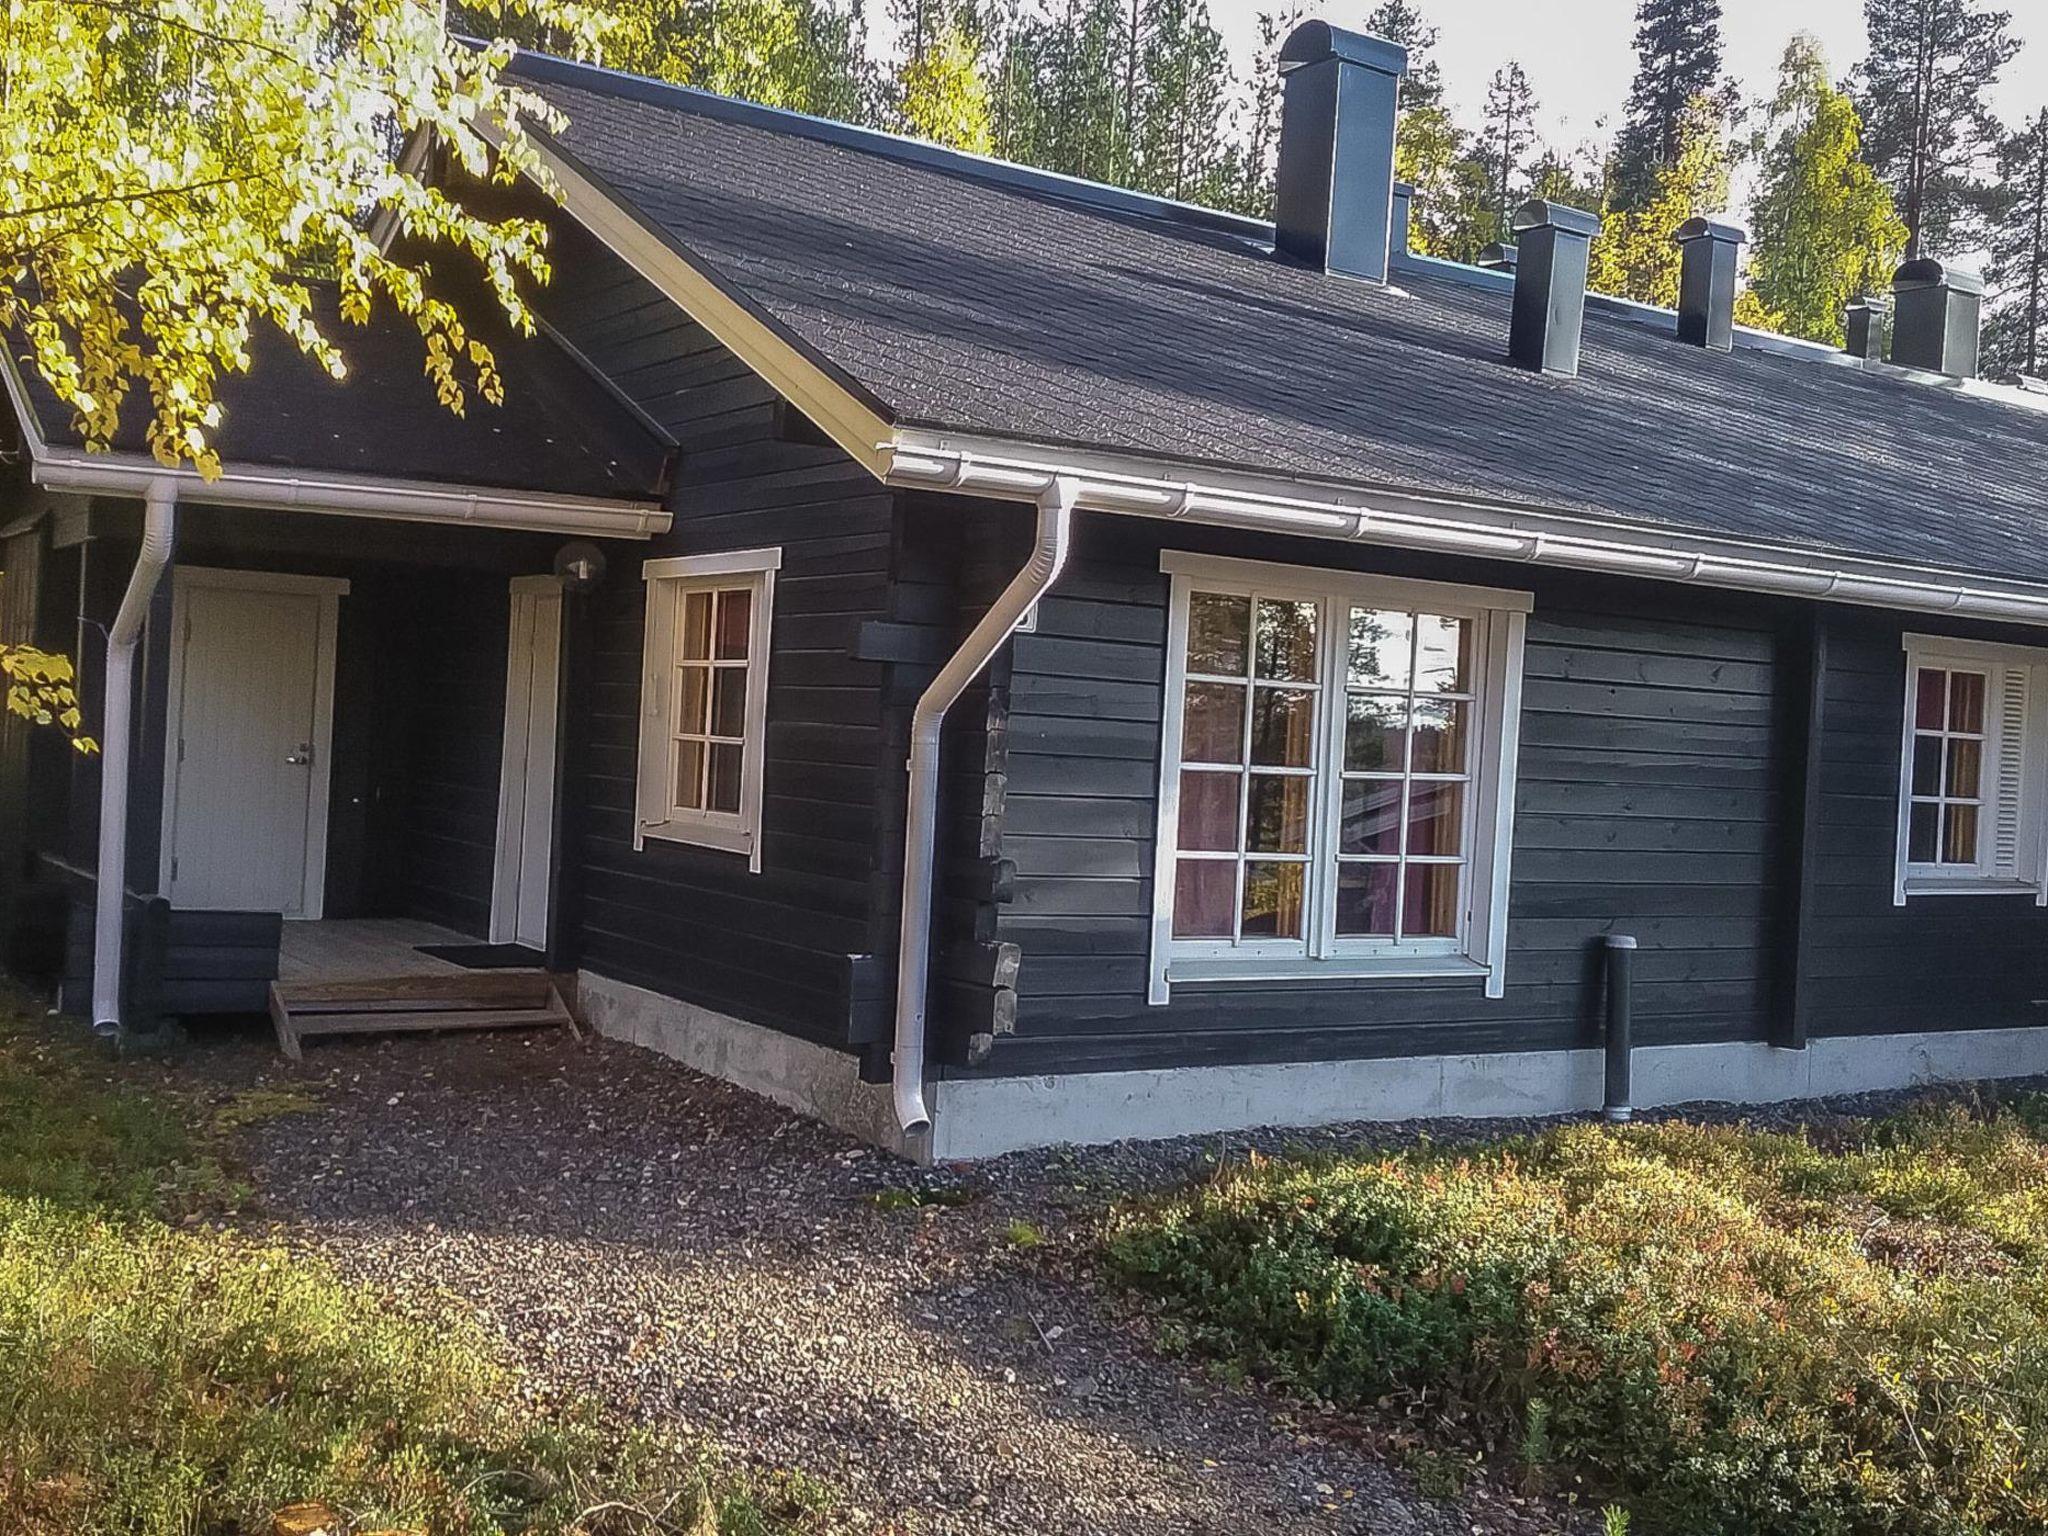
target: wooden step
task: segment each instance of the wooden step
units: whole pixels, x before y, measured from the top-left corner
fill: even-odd
[[[434,1030],[563,1027],[575,1035],[578,1029],[553,977],[544,971],[522,969],[316,982],[276,982],[269,990],[270,1011],[281,1051],[292,1060],[302,1059],[301,1041],[314,1036]]]

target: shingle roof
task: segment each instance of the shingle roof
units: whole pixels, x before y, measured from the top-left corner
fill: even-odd
[[[214,441],[223,462],[307,472],[335,472],[465,487],[612,499],[659,501],[670,450],[578,362],[545,336],[515,337],[480,291],[462,309],[491,347],[506,384],[503,406],[491,406],[469,391],[465,416],[457,418],[440,405],[423,370],[423,347],[415,326],[384,308],[364,327],[336,323],[330,295],[316,297],[350,372],[337,383],[275,331],[260,330],[252,342],[251,372],[222,377],[217,388],[224,415]],[[31,367],[17,369],[44,441],[65,448],[81,444],[71,410],[55,397]],[[148,401],[138,387],[124,403],[114,450],[147,454]]]
[[[972,160],[822,134],[802,119],[530,55],[514,66],[568,116],[560,147],[710,273],[874,398],[898,422],[1339,481],[1485,498],[1722,536],[2027,580],[2048,580],[2048,414],[1898,376],[1746,348],[1709,354],[1629,319],[1590,309],[1578,378],[1536,376],[1506,365],[1507,295],[1414,272],[1385,288],[1328,276],[1274,255],[1245,222],[1103,208]]]

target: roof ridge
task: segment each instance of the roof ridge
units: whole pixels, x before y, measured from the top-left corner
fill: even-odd
[[[917,138],[745,100],[604,66],[519,48],[507,70],[513,75],[597,91],[646,104],[790,134],[1088,207],[1149,218],[1271,245],[1274,235],[1270,221],[934,144]]]

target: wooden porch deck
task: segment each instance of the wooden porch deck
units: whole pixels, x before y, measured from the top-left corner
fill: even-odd
[[[559,1027],[576,1034],[576,1024],[553,977],[538,964],[511,968],[470,968],[420,952],[419,945],[472,945],[477,941],[459,933],[421,921],[372,919],[285,923],[279,954],[278,980],[269,987],[269,1009],[281,1051],[290,1059],[300,1059],[302,1041],[311,1036],[508,1027]]]
[[[420,945],[466,945],[478,942],[467,935],[428,922],[400,919],[343,919],[285,923],[280,946],[279,981],[286,983],[350,981],[408,976],[471,974],[464,966],[419,952]]]

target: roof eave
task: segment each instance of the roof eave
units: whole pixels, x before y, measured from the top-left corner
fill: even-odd
[[[1079,482],[1081,509],[1307,536],[1833,602],[2048,626],[2048,586],[1827,551],[1735,540],[1532,508],[1395,490],[1315,484],[1292,477],[1203,467],[1146,457],[1072,449],[934,429],[902,428],[894,435],[884,480],[893,485],[1034,502],[1060,477]]]
[[[45,439],[11,356],[0,362],[0,376],[21,426],[33,481],[49,490],[141,498],[152,485],[168,481],[178,487],[180,497],[205,504],[348,515],[593,537],[647,539],[667,531],[673,518],[656,500],[587,497],[509,488],[471,487],[407,479],[229,463],[211,480],[190,468],[170,468],[143,454],[89,451],[53,445]]]

